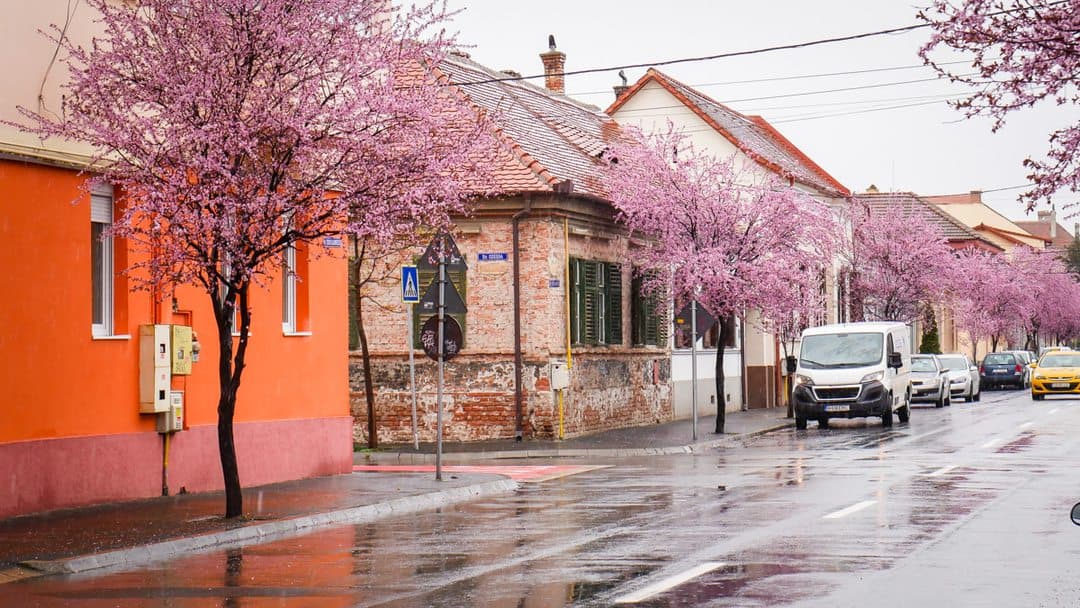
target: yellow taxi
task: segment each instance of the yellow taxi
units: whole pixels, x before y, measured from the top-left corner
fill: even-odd
[[[1047,394],[1080,394],[1080,352],[1064,350],[1046,352],[1034,366],[1031,382],[1031,395],[1034,400],[1042,400]]]

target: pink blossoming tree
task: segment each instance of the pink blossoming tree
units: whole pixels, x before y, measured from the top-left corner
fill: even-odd
[[[1032,261],[1024,247],[1018,247],[1009,255],[988,253],[974,250],[961,251],[956,267],[950,300],[956,327],[969,334],[972,340],[972,359],[977,360],[977,344],[979,339],[990,339],[992,352],[998,349],[998,344],[1024,336],[1029,329],[1033,311],[1039,295],[1032,276]]]
[[[950,282],[954,253],[937,227],[927,221],[918,207],[898,204],[888,210],[873,208],[855,199],[851,204],[848,215],[851,226],[851,237],[844,248],[845,262],[851,273],[850,293],[856,316],[866,320],[885,320],[912,323],[922,316],[926,306],[941,301]]]
[[[468,128],[457,121],[461,115],[444,109],[451,96],[421,69],[441,59],[451,43],[440,28],[446,17],[439,5],[421,4],[401,14],[381,0],[141,0],[137,2],[87,0],[100,16],[103,35],[87,48],[74,46],[57,27],[51,32],[66,53],[71,73],[61,119],[24,110],[38,133],[88,142],[99,149],[103,178],[124,194],[126,209],[112,229],[146,260],[133,269],[132,280],[145,289],[187,284],[200,285],[212,302],[218,334],[219,359],[218,438],[226,497],[225,517],[242,515],[242,498],[233,434],[233,418],[250,338],[249,290],[281,276],[283,254],[297,242],[317,243],[325,236],[351,235],[366,243],[390,243],[417,223],[437,223],[462,203],[452,181],[465,159],[454,150],[467,148]],[[239,314],[239,328],[233,328],[234,310]]]
[[[1077,0],[934,0],[929,7],[918,13],[919,18],[933,26],[933,35],[919,53],[927,63],[952,80],[970,85],[974,91],[969,97],[952,103],[968,116],[985,115],[994,119],[993,130],[999,129],[1011,113],[1045,100],[1060,105],[1077,105],[1080,101],[1080,5]],[[1023,164],[1030,169],[1034,187],[1022,196],[1031,210],[1039,200],[1047,200],[1057,191],[1067,189],[1073,192],[1080,190],[1080,120],[1051,133],[1047,160],[1026,159]],[[958,74],[934,55],[941,48],[956,50],[971,57],[975,75]]]
[[[831,265],[835,231],[832,210],[786,185],[778,179],[737,163],[736,158],[720,159],[694,148],[683,134],[670,130],[646,138],[631,132],[640,141],[618,145],[606,156],[612,160],[605,183],[619,217],[632,233],[648,238],[650,244],[631,251],[637,267],[642,270],[644,292],[669,295],[677,302],[695,299],[717,318],[742,315],[757,308],[776,320],[798,313],[795,294],[817,294],[821,273]],[[718,407],[715,432],[723,434],[725,421],[723,347],[727,340],[725,323],[720,324],[715,370]]]

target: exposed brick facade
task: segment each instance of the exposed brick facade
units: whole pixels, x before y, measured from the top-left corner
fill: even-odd
[[[673,417],[670,383],[670,352],[667,348],[631,346],[631,326],[629,241],[610,220],[610,208],[600,202],[555,194],[537,196],[531,203],[531,212],[520,221],[522,392],[522,430],[525,437],[554,437],[558,429],[557,392],[550,390],[550,363],[567,359],[567,320],[566,247],[571,257],[622,264],[623,345],[572,347],[571,388],[564,394],[564,435],[568,437],[620,427],[666,422]],[[444,438],[448,440],[476,440],[514,437],[515,429],[512,213],[525,207],[523,198],[484,204],[474,218],[460,222],[454,236],[470,267],[467,272],[465,346],[460,355],[445,365]],[[382,286],[382,293],[372,294],[385,310],[369,304],[365,309],[366,331],[372,356],[378,437],[381,442],[407,442],[412,440],[406,314],[400,301],[397,281]],[[417,351],[418,425],[422,441],[435,439],[437,364]],[[361,356],[354,351],[350,365],[355,438],[363,442],[367,426]],[[478,262],[478,253],[507,253],[507,261]]]

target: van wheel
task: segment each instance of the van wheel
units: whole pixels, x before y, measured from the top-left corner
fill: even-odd
[[[881,417],[882,419],[882,426],[888,428],[886,427],[891,427],[893,422],[892,417],[892,396],[890,395],[887,400],[886,411],[882,413]]]
[[[807,427],[807,417],[796,414],[795,419],[795,428],[799,430],[805,430]]]
[[[829,421],[828,417],[822,417],[818,419],[818,425],[820,429],[829,429]]]
[[[900,423],[908,423],[910,416],[910,409],[908,404],[897,410],[897,415]]]

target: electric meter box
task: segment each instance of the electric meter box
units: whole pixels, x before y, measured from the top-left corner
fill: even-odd
[[[170,327],[166,325],[142,325],[139,330],[140,350],[140,371],[139,375],[140,413],[158,413],[167,411],[169,407],[169,396],[171,381]]]
[[[568,388],[570,383],[569,371],[564,361],[553,361],[550,365],[550,385],[552,390],[564,390]]]
[[[162,433],[170,433],[182,431],[183,425],[184,391],[170,391],[169,398],[169,406],[167,411],[158,414],[157,423],[157,432]]]
[[[190,375],[192,368],[192,348],[193,336],[192,327],[181,325],[171,325],[171,344],[170,348],[171,356],[171,372],[175,375]]]

